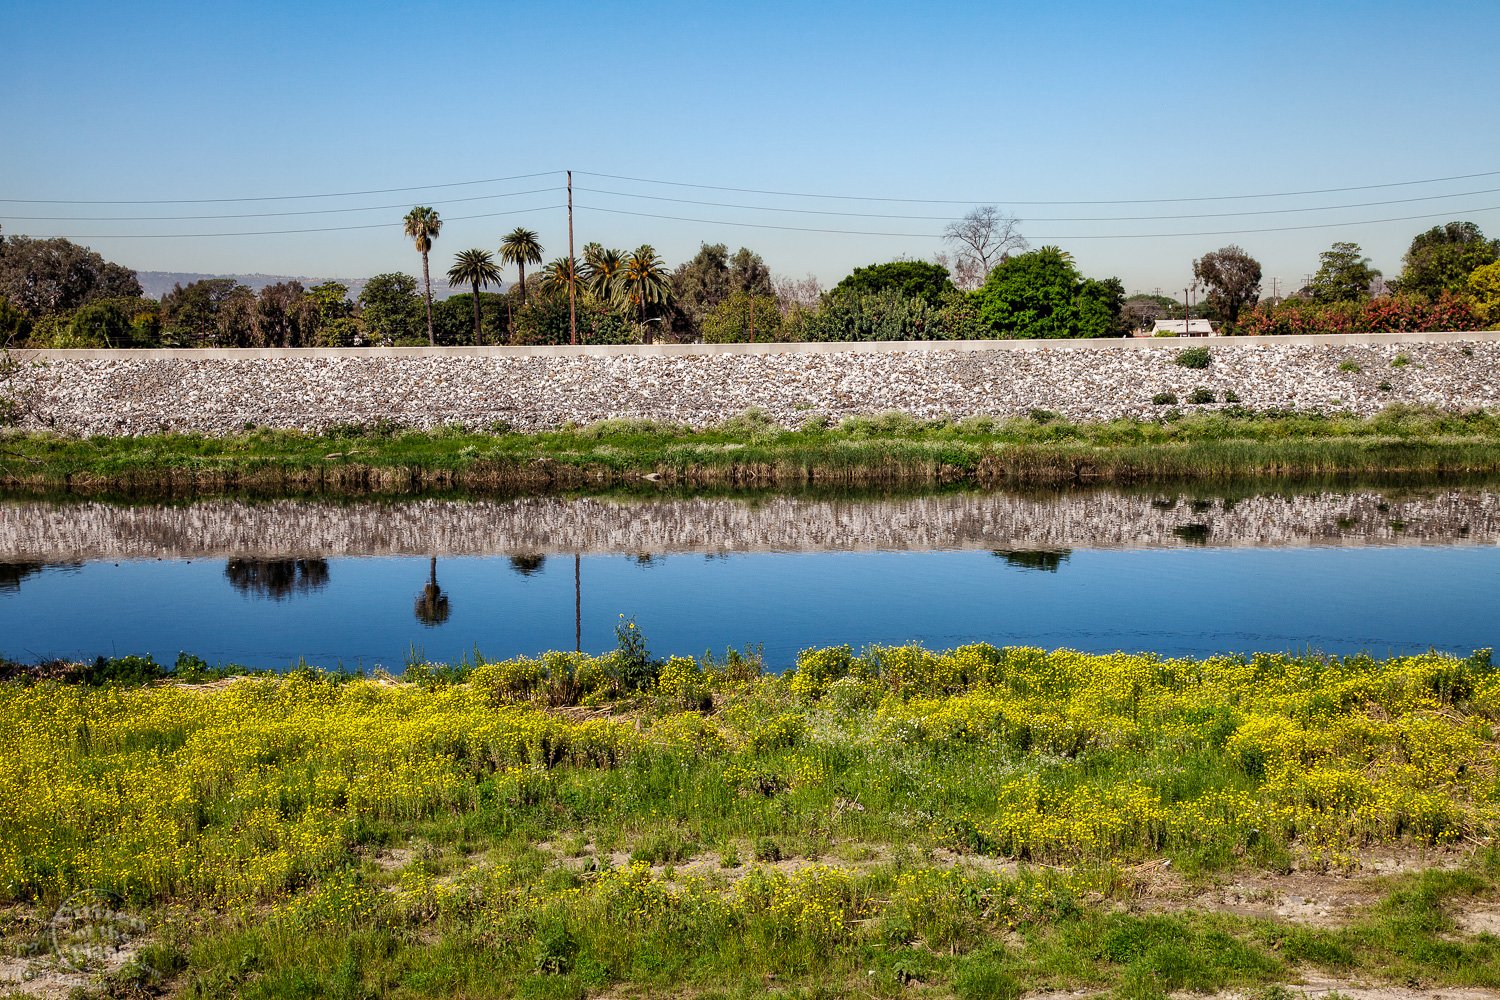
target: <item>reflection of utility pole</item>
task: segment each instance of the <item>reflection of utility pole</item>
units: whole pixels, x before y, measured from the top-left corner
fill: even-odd
[[[580,564],[580,554],[575,551],[575,652],[581,652],[581,587]]]

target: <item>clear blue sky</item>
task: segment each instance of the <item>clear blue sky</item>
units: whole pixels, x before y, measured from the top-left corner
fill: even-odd
[[[1196,198],[1374,185],[1500,170],[1500,5],[1491,0],[1258,3],[821,3],[321,4],[23,3],[0,4],[6,70],[0,105],[0,198],[81,201],[241,198],[415,187],[567,169],[723,187],[950,201],[954,204],[797,198],[658,185],[576,174],[577,240],[629,248],[648,241],[674,266],[705,241],[757,249],[776,272],[836,281],[857,264],[936,253],[944,219],[989,202],[1018,215],[1031,242],[1061,244],[1091,276],[1120,275],[1128,289],[1182,289],[1194,257],[1234,241],[1259,258],[1268,278],[1299,282],[1333,240],[1354,240],[1391,276],[1412,234],[1453,217],[1499,232],[1500,176],[1321,195],[1147,204],[1080,205],[1064,202]],[[468,246],[492,247],[515,225],[537,229],[550,257],[567,251],[560,176],[376,195],[212,204],[47,205],[0,202],[5,232],[71,236],[136,269],[358,276],[419,266],[398,225],[406,206],[431,203],[449,220],[434,250],[435,271]],[[333,207],[368,211],[217,220],[87,222],[77,218],[322,211]],[[143,234],[232,233],[390,223],[346,232],[146,239]],[[1297,231],[1154,237],[1139,234],[1241,231],[1346,221],[1360,225]],[[904,234],[858,236],[734,227],[728,222]],[[772,208],[932,217],[903,219],[781,213]],[[1159,217],[1292,208],[1314,211],[1189,219]],[[757,206],[744,209],[644,199],[629,194]],[[603,212],[601,208],[703,220],[694,223]],[[22,221],[18,216],[70,216],[70,221]],[[1415,197],[1407,204],[1332,208]],[[1130,221],[1042,221],[1132,216]]]

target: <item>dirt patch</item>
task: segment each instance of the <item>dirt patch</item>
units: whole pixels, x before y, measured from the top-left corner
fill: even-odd
[[[1309,974],[1301,984],[1288,984],[1285,988],[1292,997],[1322,998],[1335,995],[1350,1000],[1500,1000],[1500,992],[1466,987],[1439,987],[1415,988],[1403,986],[1379,985],[1357,981],[1335,979]],[[1256,992],[1234,991],[1218,994],[1208,1000],[1246,1000]]]
[[[1474,935],[1485,934],[1500,936],[1500,907],[1492,904],[1470,906],[1454,914],[1455,922],[1463,933]]]
[[[367,856],[372,863],[381,870],[387,872],[396,871],[405,867],[416,856],[413,850],[405,848],[388,848],[370,852]]]

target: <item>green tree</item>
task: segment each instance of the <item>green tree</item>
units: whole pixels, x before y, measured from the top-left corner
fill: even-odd
[[[404,273],[387,273],[374,276],[367,281],[359,297],[361,316],[365,329],[372,340],[389,345],[410,343],[418,336],[422,318],[422,302],[416,291],[416,280]]]
[[[1476,269],[1500,260],[1500,240],[1486,239],[1478,226],[1471,222],[1454,221],[1431,229],[1415,237],[1403,259],[1403,269],[1395,284],[1398,291],[1425,295],[1435,301],[1444,291],[1459,293],[1465,291],[1469,277]]]
[[[167,339],[176,344],[198,344],[221,343],[221,313],[226,303],[239,287],[248,293],[250,289],[229,278],[213,278],[192,282],[185,286],[178,283],[161,301],[164,333]]]
[[[923,261],[897,261],[857,268],[834,287],[832,294],[865,294],[894,291],[905,297],[918,297],[934,307],[940,306],[946,294],[956,290],[947,269],[939,265]]]
[[[4,295],[0,295],[0,347],[6,347],[25,340],[29,336],[32,324],[26,314],[14,307]]]
[[[517,265],[519,274],[520,302],[523,307],[526,299],[525,268],[527,264],[541,264],[543,260],[543,250],[537,234],[533,231],[518,227],[503,238],[499,250],[499,257],[502,262]]]
[[[1193,274],[1207,289],[1207,304],[1212,315],[1222,323],[1232,325],[1237,320],[1241,307],[1256,300],[1259,294],[1262,271],[1260,263],[1235,244],[1204,255],[1193,263]]]
[[[435,210],[425,206],[415,206],[404,218],[404,231],[406,236],[412,239],[422,258],[429,345],[435,344],[435,337],[432,315],[432,300],[429,261],[429,254],[433,241],[439,234],[443,224]]]
[[[1082,278],[1071,256],[1053,245],[1012,256],[992,269],[983,286],[975,293],[981,322],[993,336],[1027,339],[1096,338],[1118,335],[1122,327],[1123,288],[1116,277],[1102,281]]]
[[[718,304],[703,321],[702,336],[705,343],[741,343],[753,340],[760,341],[775,341],[780,339],[782,316],[773,295],[757,294],[737,289]]]
[[[481,344],[480,290],[493,284],[498,286],[501,282],[501,273],[490,252],[482,249],[468,249],[457,254],[454,263],[447,274],[451,288],[467,283],[472,289],[473,313],[473,336],[475,345]]]
[[[524,308],[515,311],[512,343],[524,345],[564,345],[570,342],[570,312],[567,292],[549,292],[538,289]],[[641,337],[635,325],[608,305],[589,295],[578,299],[576,306],[577,329],[580,342],[595,344],[638,343]]]
[[[575,268],[568,257],[559,257],[547,263],[542,270],[540,285],[546,292],[567,294],[575,278]]]
[[[1320,254],[1320,266],[1309,287],[1313,300],[1324,303],[1346,301],[1358,301],[1368,298],[1371,283],[1381,275],[1380,271],[1371,267],[1369,258],[1365,257],[1360,246],[1351,242],[1335,242],[1330,249]]]
[[[1500,327],[1500,260],[1477,268],[1470,274],[1468,288],[1476,317],[1489,328]]]
[[[20,236],[0,241],[0,294],[9,299],[12,305],[35,318],[66,313],[90,302],[111,298],[139,298],[142,293],[135,271],[106,260],[95,251],[62,238],[37,239]]]

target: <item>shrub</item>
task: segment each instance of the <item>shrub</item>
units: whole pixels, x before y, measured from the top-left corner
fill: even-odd
[[[1205,347],[1196,347],[1180,351],[1174,359],[1175,363],[1185,368],[1201,370],[1208,367],[1211,359],[1209,349]]]
[[[1242,400],[1234,390],[1226,390],[1223,396],[1223,402],[1230,404],[1237,404]]]
[[[1196,387],[1189,395],[1187,400],[1190,404],[1199,405],[1210,404],[1216,402],[1216,396],[1213,391],[1205,387]]]
[[[1403,368],[1410,364],[1410,357],[1404,353],[1399,353],[1390,363],[1391,368]]]
[[[1362,367],[1357,363],[1352,360],[1347,359],[1339,363],[1338,370],[1342,372],[1358,373],[1362,371]]]
[[[1169,391],[1165,391],[1154,394],[1152,398],[1153,405],[1162,406],[1176,405],[1178,401],[1176,394]]]

